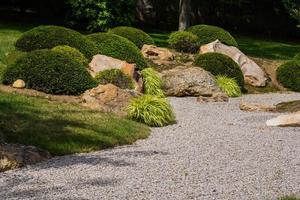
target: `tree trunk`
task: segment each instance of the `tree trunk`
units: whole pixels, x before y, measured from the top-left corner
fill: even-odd
[[[187,29],[190,25],[190,21],[191,5],[191,0],[180,0],[179,11],[179,30],[183,30]]]

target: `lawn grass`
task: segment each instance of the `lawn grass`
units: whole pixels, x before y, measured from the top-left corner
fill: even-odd
[[[10,143],[20,143],[26,145],[33,145],[46,150],[55,155],[61,155],[75,153],[88,152],[113,147],[119,145],[131,144],[139,139],[146,138],[149,134],[149,128],[145,125],[122,118],[116,116],[111,114],[105,114],[69,104],[65,104],[53,102],[43,99],[24,96],[16,94],[0,93],[0,140]]]

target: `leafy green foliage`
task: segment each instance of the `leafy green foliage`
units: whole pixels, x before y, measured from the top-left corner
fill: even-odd
[[[129,63],[135,63],[138,69],[142,69],[146,67],[148,65],[147,64],[143,56],[138,48],[131,42],[127,39],[117,35],[108,33],[97,33],[89,35],[86,37],[96,45],[98,49],[98,53],[115,58],[126,61]]]
[[[162,80],[158,73],[154,69],[150,68],[147,68],[141,71],[141,75],[143,79],[144,91],[145,94],[153,95],[161,97],[164,97],[164,93],[162,89]]]
[[[300,198],[298,198],[294,196],[285,196],[278,199],[279,200],[300,200]]]
[[[4,74],[6,70],[6,67],[8,67],[0,62],[0,83],[2,83]]]
[[[12,51],[8,53],[7,54],[4,58],[2,62],[7,65],[10,65],[16,62],[16,60],[25,55],[26,55],[26,52],[16,51]]]
[[[229,97],[238,97],[242,95],[241,90],[239,86],[236,81],[232,78],[229,78],[225,76],[221,75],[220,75],[216,77],[216,79],[217,83],[221,90],[226,93]]]
[[[136,28],[123,26],[121,27],[117,27],[110,30],[109,32],[123,37],[126,38],[131,41],[140,49],[142,48],[144,44],[148,44],[149,45],[154,44],[154,42],[153,40],[148,34],[141,30]]]
[[[227,31],[219,27],[207,25],[197,25],[189,28],[188,31],[198,36],[198,45],[201,46],[212,42],[218,39],[220,41],[225,44],[230,45],[228,46],[233,46],[237,47],[238,45],[236,41],[232,35]]]
[[[87,29],[91,31],[107,31],[110,27],[114,27],[120,25],[131,25],[135,18],[135,14],[136,0],[67,0],[67,4],[70,6],[71,10],[72,21],[71,25],[80,25],[84,24]]]
[[[293,61],[289,61],[280,66],[277,70],[277,78],[280,83],[285,87],[292,89],[292,90],[300,92],[300,60],[291,60]]]
[[[198,50],[197,45],[198,37],[192,33],[191,32],[183,31],[179,31],[172,33],[169,37],[168,42],[171,48],[175,49],[180,52],[190,53],[194,53]]]
[[[59,45],[61,46],[57,46],[53,48],[52,47],[52,51],[55,51],[66,55],[69,56],[78,62],[82,63],[85,67],[86,66],[88,65],[88,61],[84,55],[78,50],[75,48],[65,45]]]
[[[123,89],[132,89],[134,88],[134,84],[132,78],[122,72],[121,70],[117,69],[113,69],[109,70],[105,70],[101,72],[98,73],[95,78],[98,83],[101,84],[112,84]]]
[[[215,76],[220,75],[224,75],[230,78],[234,78],[237,82],[241,89],[244,89],[244,79],[243,74],[240,68],[236,62],[229,57],[223,54],[217,53],[205,53],[207,54],[202,54],[196,57],[194,64],[210,72]]]
[[[9,66],[4,73],[4,77],[3,84],[12,84],[15,80],[20,79],[24,80],[27,88],[31,88],[53,94],[74,94],[74,95],[83,93],[86,90],[91,88],[95,86],[95,82],[90,75],[84,66],[80,63],[74,60],[70,57],[67,57],[63,54],[49,50],[37,50],[29,53],[17,60],[14,64]]]
[[[175,121],[175,117],[172,108],[170,104],[166,98],[161,98],[156,96],[148,95],[143,95],[143,96],[133,99],[131,103],[128,108],[128,117],[132,119],[137,121],[142,122],[150,126],[156,127],[160,127],[171,124]]]
[[[28,31],[23,34],[17,41],[15,45],[18,50],[25,51],[29,51],[41,49],[51,49],[54,47],[61,45],[67,45],[74,48],[78,49],[82,53],[84,54],[86,58],[90,60],[93,56],[97,54],[97,49],[93,43],[88,40],[81,34],[73,30],[64,27],[54,26],[39,26]]]
[[[111,114],[106,114],[70,104],[54,102],[49,103],[47,99],[36,98],[15,94],[0,93],[0,136],[6,143],[17,143],[27,145],[33,145],[48,151],[53,155],[59,155],[88,152],[108,148],[120,145],[131,144],[137,140],[146,138],[149,134],[150,130],[146,126],[127,119],[121,118]]]
[[[300,52],[296,54],[294,58],[295,60],[299,60],[300,62]]]

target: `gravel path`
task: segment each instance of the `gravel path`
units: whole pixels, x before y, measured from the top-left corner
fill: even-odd
[[[251,113],[241,112],[238,107],[241,98],[233,99],[228,103],[197,104],[194,98],[170,98],[177,114],[178,124],[162,128],[153,129],[152,135],[146,140],[142,140],[131,146],[127,146],[105,151],[55,158],[47,162],[21,169],[0,174],[0,199],[97,199],[110,200],[117,199],[124,200],[145,199],[162,200],[166,199],[175,200],[199,199],[258,200],[264,200],[275,199],[280,196],[290,194],[300,195],[300,128],[272,128],[265,125],[266,120],[278,115],[270,113]],[[300,99],[300,94],[280,94],[250,95],[241,97],[248,102],[257,102],[269,104],[291,100]]]

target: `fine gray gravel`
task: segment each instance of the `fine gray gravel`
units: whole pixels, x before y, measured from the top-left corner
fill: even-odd
[[[133,145],[93,153],[59,157],[40,164],[21,169],[0,174],[0,199],[99,199],[108,200],[119,199],[124,200],[145,199],[162,200],[166,199],[175,200],[197,199],[260,200],[276,199],[280,196],[294,194],[300,196],[300,128],[282,128],[266,127],[265,121],[279,114],[255,112],[256,113],[247,113],[239,110],[238,105],[241,99],[250,102],[270,104],[286,101],[300,99],[300,94],[290,93],[292,94],[278,94],[250,95],[235,99],[231,99],[229,103],[219,103],[201,104],[197,103],[195,98],[170,98],[175,109],[178,121],[176,125],[154,129],[149,139],[139,141]]]

